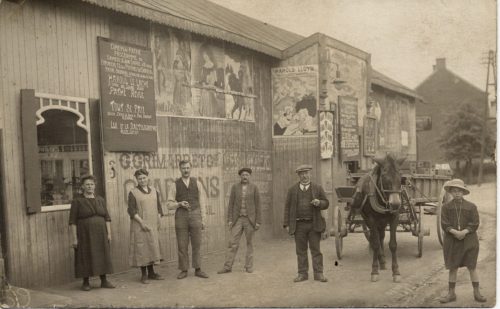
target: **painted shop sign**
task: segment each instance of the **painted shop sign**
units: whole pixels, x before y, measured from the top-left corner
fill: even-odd
[[[98,37],[101,99],[101,109],[103,140],[104,146],[107,151],[141,151],[146,152],[157,151],[157,130],[154,87],[153,62],[151,51],[137,46],[113,41]]]
[[[357,99],[350,97],[341,97],[339,99],[339,117],[340,139],[341,157],[342,161],[354,161],[359,160],[360,149],[358,131],[358,112]]]
[[[318,65],[304,65],[298,66],[272,68],[272,95],[273,137],[313,135],[317,133],[318,127],[317,105],[318,91]]]

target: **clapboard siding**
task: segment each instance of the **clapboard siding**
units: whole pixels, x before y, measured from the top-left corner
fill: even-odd
[[[69,245],[68,211],[62,211],[30,215],[26,214],[22,174],[22,146],[19,142],[21,137],[20,118],[20,89],[27,88],[42,92],[79,97],[98,98],[98,82],[96,74],[97,60],[97,36],[109,36],[107,17],[99,10],[94,10],[88,5],[70,4],[59,1],[30,1],[21,5],[3,2],[0,5],[0,58],[1,82],[0,103],[1,108],[0,125],[3,130],[4,147],[5,185],[7,189],[5,195],[6,205],[5,214],[8,227],[6,238],[9,245],[6,268],[12,284],[26,286],[45,286],[73,280],[73,253]]]
[[[313,166],[312,175],[312,180],[317,182],[319,161],[318,137],[291,137],[289,138],[275,138],[273,142],[273,197],[274,231],[275,235],[279,235],[283,236],[285,232],[282,228],[283,222],[284,206],[288,189],[299,180],[298,179],[294,169],[301,164],[309,164]]]
[[[73,251],[70,246],[69,210],[27,215],[25,206],[20,118],[20,89],[31,89],[40,92],[93,99],[99,99],[99,81],[97,36],[150,47],[150,24],[140,19],[126,16],[76,1],[48,0],[43,1],[27,1],[20,4],[4,1],[0,3],[0,100],[0,128],[2,133],[5,195],[6,238],[8,251],[6,258],[8,278],[12,284],[29,287],[53,285],[74,280]],[[218,119],[204,119],[158,116],[159,154],[174,155],[174,164],[165,168],[151,168],[152,184],[160,191],[162,204],[166,210],[167,182],[180,176],[175,155],[195,155],[211,157],[211,166],[193,168],[193,176],[199,177],[203,193],[208,196],[207,228],[204,233],[202,250],[204,254],[225,249],[227,241],[225,216],[230,187],[238,179],[237,170],[246,164],[255,169],[252,177],[262,191],[264,207],[264,225],[261,232],[270,231],[273,221],[268,218],[273,214],[271,182],[271,107],[270,60],[265,56],[252,53],[255,102],[255,122]],[[127,184],[133,185],[135,167],[122,167],[120,159],[128,153],[106,153],[100,158],[94,158],[94,166],[103,165],[103,178],[98,180],[105,189],[105,195],[112,221],[112,257],[115,271],[129,270],[128,261],[129,231],[130,219],[126,210]],[[161,235],[161,247],[163,258],[172,262],[177,259],[176,241],[173,215],[170,211],[162,220]]]

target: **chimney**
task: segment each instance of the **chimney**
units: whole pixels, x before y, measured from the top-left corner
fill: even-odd
[[[437,64],[433,65],[433,71],[441,70],[446,69],[446,58],[438,58],[436,59],[436,63]]]

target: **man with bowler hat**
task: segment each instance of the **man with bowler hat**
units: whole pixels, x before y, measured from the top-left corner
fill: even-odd
[[[227,214],[227,219],[231,234],[231,240],[226,255],[226,260],[223,268],[217,274],[222,274],[231,272],[235,256],[238,250],[241,237],[243,232],[245,232],[247,247],[245,263],[245,271],[249,273],[253,273],[253,236],[255,231],[259,229],[261,222],[261,212],[260,197],[258,189],[256,185],[250,182],[250,178],[252,171],[249,167],[244,167],[239,170],[240,182],[233,185],[231,190]]]
[[[308,271],[309,267],[307,250],[309,246],[311,252],[314,275],[314,280],[322,282],[328,282],[323,273],[323,256],[320,250],[320,244],[321,236],[326,228],[326,223],[320,211],[329,208],[329,202],[321,185],[311,182],[312,165],[301,165],[295,170],[299,178],[299,182],[293,185],[288,191],[285,206],[283,227],[286,228],[289,234],[295,237],[297,259],[298,265],[298,275],[293,282],[299,282],[308,280]]]

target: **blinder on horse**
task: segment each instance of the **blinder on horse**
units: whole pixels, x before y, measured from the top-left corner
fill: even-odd
[[[378,186],[373,177],[373,173],[368,174],[370,178],[368,198],[370,199],[370,203],[372,207],[376,212],[384,214],[389,213],[398,213],[401,205],[399,198],[401,192],[401,188],[398,190],[391,189],[391,190],[383,188],[383,183],[380,175],[379,177]],[[396,194],[398,195],[398,203],[391,203],[391,195]],[[388,194],[389,198],[386,198]]]

